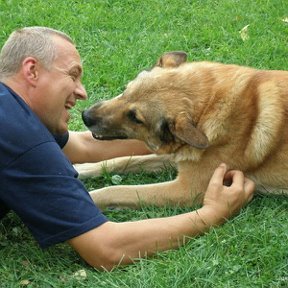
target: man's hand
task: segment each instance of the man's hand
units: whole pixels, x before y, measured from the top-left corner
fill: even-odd
[[[232,170],[227,172],[227,167],[225,164],[221,164],[215,171],[210,181],[206,192],[204,197],[202,210],[201,213],[201,217],[203,217],[203,221],[208,224],[215,225],[215,222],[219,224],[223,223],[227,219],[239,212],[242,207],[252,199],[255,186],[254,182],[250,179],[246,178],[242,172],[237,170]],[[232,183],[228,186],[224,185],[224,183]]]

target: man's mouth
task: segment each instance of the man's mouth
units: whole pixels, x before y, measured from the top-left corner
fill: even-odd
[[[69,102],[65,103],[65,109],[69,110],[73,108],[74,107],[76,103],[74,102]]]

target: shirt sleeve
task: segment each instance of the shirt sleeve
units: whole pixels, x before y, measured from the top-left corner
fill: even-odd
[[[12,163],[2,173],[6,174],[3,178],[5,182],[3,184],[6,190],[3,196],[3,200],[6,205],[16,212],[31,232],[42,248],[68,240],[92,229],[106,222],[108,220],[95,205],[92,200],[88,192],[77,177],[77,173],[71,164],[62,152],[56,142],[46,142],[34,148],[27,152]]]

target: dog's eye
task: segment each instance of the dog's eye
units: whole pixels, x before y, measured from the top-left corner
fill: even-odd
[[[139,119],[138,119],[136,115],[136,111],[134,110],[129,110],[127,114],[128,119],[133,122],[139,124],[143,124],[143,122]]]

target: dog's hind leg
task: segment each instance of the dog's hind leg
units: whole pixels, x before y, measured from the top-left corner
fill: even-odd
[[[153,172],[157,172],[166,167],[175,167],[175,163],[169,155],[161,155],[149,154],[151,155],[136,156],[132,156],[120,157],[96,163],[75,164],[74,167],[79,174],[79,178],[83,179],[94,176],[100,176],[103,172],[125,173],[141,171]]]

